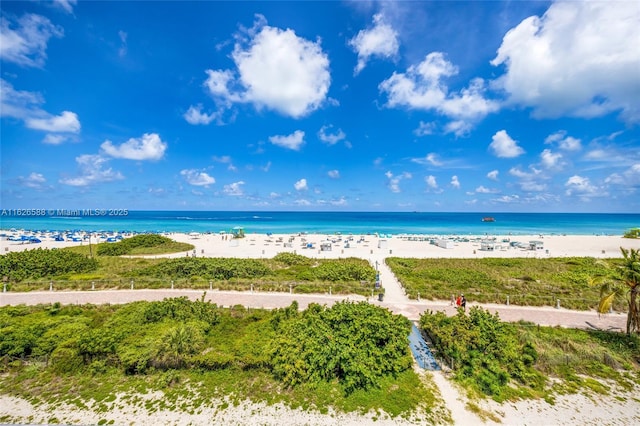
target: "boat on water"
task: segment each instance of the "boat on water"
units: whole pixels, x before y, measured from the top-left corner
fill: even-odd
[[[495,218],[487,216],[482,218],[482,222],[495,222]]]

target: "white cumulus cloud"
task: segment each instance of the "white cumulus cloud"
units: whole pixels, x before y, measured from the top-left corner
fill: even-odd
[[[244,195],[243,188],[242,186],[245,185],[245,181],[240,181],[225,185],[223,190],[225,194],[232,196],[240,196]]]
[[[162,159],[167,148],[167,144],[161,140],[160,136],[155,133],[146,133],[140,138],[132,138],[118,146],[114,145],[111,141],[106,141],[101,144],[100,149],[106,154],[112,157],[133,160],[157,160]]]
[[[480,185],[475,190],[476,193],[489,194],[499,193],[499,190],[485,187],[486,186]]]
[[[387,107],[405,107],[411,109],[432,110],[451,119],[452,123],[446,130],[459,135],[466,134],[473,124],[499,108],[497,102],[484,97],[485,81],[479,78],[473,79],[467,88],[462,89],[458,93],[450,92],[448,86],[443,82],[444,78],[453,76],[458,73],[457,67],[447,60],[442,52],[433,52],[428,54],[422,62],[417,65],[410,66],[405,73],[395,73],[389,78],[380,83],[379,90],[388,95]]]
[[[63,111],[61,115],[55,116],[51,116],[44,118],[28,118],[25,120],[25,124],[28,128],[50,132],[58,132],[79,133],[81,126],[76,113],[68,111]]]
[[[578,175],[573,175],[565,182],[566,192],[567,196],[576,195],[580,196],[583,198],[589,198],[593,196],[602,195],[599,190],[597,186],[593,185],[587,177],[583,177]]]
[[[293,133],[289,135],[279,135],[269,136],[269,141],[273,144],[285,148],[293,150],[298,151],[304,143],[305,131],[298,130]]]
[[[487,178],[491,179],[492,180],[497,181],[498,179],[499,171],[497,170],[493,170],[487,173]]]
[[[45,184],[47,179],[40,173],[32,172],[26,177],[22,176],[18,177],[18,182],[22,185],[29,188],[38,189],[44,189]]]
[[[184,169],[180,171],[180,173],[190,185],[197,186],[208,186],[215,183],[215,179],[206,172],[195,169]]]
[[[119,172],[115,171],[110,167],[106,167],[108,163],[109,159],[97,154],[84,154],[75,158],[77,164],[80,171],[80,175],[76,177],[60,179],[60,182],[67,185],[80,187],[102,182],[107,182],[124,179],[124,176]]]
[[[64,111],[59,115],[53,115],[42,109],[41,105],[45,102],[42,96],[36,92],[23,91],[14,89],[13,85],[7,81],[0,78],[0,116],[18,119],[23,121],[26,127],[36,130],[44,131],[52,133],[78,133],[82,127],[76,113],[69,111]],[[58,144],[69,138],[67,136],[57,135],[48,135],[43,142],[53,144]]]
[[[358,62],[354,71],[356,75],[364,69],[369,58],[374,57],[378,57],[386,59],[392,58],[396,56],[399,48],[398,33],[388,24],[384,22],[384,18],[382,14],[376,14],[373,18],[373,27],[361,31],[349,41],[349,45],[354,49],[358,56]]]
[[[434,153],[429,153],[423,158],[412,158],[411,161],[418,164],[425,165],[431,165],[437,167],[443,166],[443,162],[438,159],[438,154]]]
[[[640,163],[633,164],[626,170],[622,174],[614,173],[610,175],[605,179],[605,183],[626,186],[631,188],[631,191],[635,191],[640,185]]]
[[[640,68],[640,9],[636,1],[608,2],[584,1],[560,1],[552,4],[542,17],[532,16],[524,20],[505,35],[492,64],[506,66],[506,73],[497,80],[497,86],[505,90],[511,103],[532,108],[534,116],[539,118],[570,116],[590,118],[602,116],[618,110],[627,122],[640,122],[640,86],[638,76]]]
[[[313,42],[297,36],[291,28],[285,30],[266,25],[265,18],[259,15],[255,25],[244,34],[239,34],[231,56],[235,63],[237,72],[230,70],[207,70],[208,78],[205,83],[211,95],[226,106],[236,103],[251,103],[258,109],[267,108],[288,116],[299,118],[307,115],[321,106],[326,99],[331,80],[328,56],[323,52],[319,41]]]
[[[554,153],[549,149],[545,149],[540,155],[541,161],[543,166],[549,169],[556,168],[562,166],[562,161],[561,161],[563,157],[561,153]]]
[[[46,51],[48,42],[51,37],[61,37],[65,34],[62,28],[52,24],[50,20],[43,16],[34,14],[25,14],[16,21],[18,22],[13,22],[4,16],[0,17],[0,59],[15,63],[22,66],[31,67],[43,67],[47,57]]]
[[[495,156],[502,158],[513,158],[522,155],[525,151],[507,134],[506,130],[501,130],[496,132],[492,138],[492,142],[489,146],[490,150],[494,153]]]
[[[414,130],[414,134],[417,136],[425,136],[433,134],[435,130],[436,125],[432,122],[426,122],[420,121],[419,126],[418,128]]]
[[[303,191],[308,190],[307,181],[305,178],[303,178],[294,183],[294,188],[298,191]]]
[[[454,175],[451,179],[450,185],[457,189],[459,189],[461,185],[459,181],[459,180],[458,176]]]
[[[53,5],[63,10],[69,14],[73,14],[73,7],[77,4],[77,0],[53,0]]]
[[[57,145],[61,144],[70,138],[66,135],[56,134],[47,134],[43,140],[43,143],[53,145]]]
[[[215,113],[209,113],[209,114],[202,112],[203,106],[199,104],[195,106],[190,106],[183,116],[188,123],[194,125],[206,125],[210,123],[217,118]]]
[[[404,179],[411,179],[412,175],[406,171],[401,174],[396,176],[390,171],[386,171],[385,176],[387,177],[388,181],[387,185],[390,191],[394,193],[401,193],[400,182]]]
[[[437,181],[435,176],[431,175],[425,177],[425,181],[428,187],[433,189],[437,189],[438,187]]]
[[[335,132],[331,132],[333,125],[326,125],[320,128],[318,133],[318,137],[321,141],[326,143],[330,145],[333,145],[345,139],[346,135],[341,129],[337,129]]]
[[[575,138],[571,136],[567,136],[567,131],[561,130],[550,135],[545,138],[545,144],[556,144],[561,149],[567,151],[579,151],[582,147],[580,139]]]
[[[327,173],[329,177],[333,179],[337,179],[340,178],[340,172],[337,170],[331,170]]]
[[[532,171],[528,172],[524,171],[517,167],[514,167],[509,170],[509,174],[518,178],[519,180],[518,184],[523,191],[536,192],[544,191],[548,186],[541,180],[545,179],[541,169],[537,169],[531,165],[529,168]]]

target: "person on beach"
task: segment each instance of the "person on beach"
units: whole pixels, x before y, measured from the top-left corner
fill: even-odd
[[[460,306],[464,309],[462,310],[466,311],[466,299],[464,295],[462,294],[461,293],[460,300]]]

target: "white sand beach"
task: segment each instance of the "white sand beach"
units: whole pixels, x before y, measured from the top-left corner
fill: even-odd
[[[177,241],[189,243],[195,246],[195,252],[173,254],[172,257],[191,255],[210,257],[270,258],[281,252],[289,252],[317,258],[333,258],[356,257],[366,259],[381,259],[390,256],[424,258],[530,257],[534,258],[557,257],[581,257],[610,258],[621,257],[620,247],[640,249],[640,239],[628,239],[621,236],[603,235],[486,235],[466,236],[415,235],[411,234],[391,235],[283,234],[247,234],[244,238],[234,239],[228,234],[198,233],[169,233],[165,235]],[[95,235],[80,241],[55,241],[51,238],[45,238],[39,243],[12,241],[5,237],[0,239],[0,253],[38,248],[59,248],[77,245],[95,244],[102,241]],[[14,231],[15,236],[29,231]]]

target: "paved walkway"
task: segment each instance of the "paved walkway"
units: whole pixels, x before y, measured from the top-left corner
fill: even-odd
[[[372,265],[378,272],[381,284],[384,289],[384,301],[391,304],[400,303],[405,303],[409,301],[400,283],[387,265],[383,256],[379,256],[371,260]]]
[[[366,298],[362,296],[320,295],[312,295],[266,292],[252,292],[218,291],[206,291],[205,299],[221,306],[241,305],[252,308],[262,308],[271,309],[289,306],[295,299],[302,310],[312,303],[331,305],[340,300],[367,301],[389,309],[395,313],[404,315],[412,321],[417,321],[424,311],[443,311],[450,315],[456,314],[455,307],[444,301],[392,301],[390,297],[381,302],[376,298]],[[51,291],[20,293],[0,293],[0,306],[25,304],[32,305],[59,302],[63,304],[120,304],[143,300],[154,301],[161,300],[165,298],[185,296],[192,300],[202,298],[203,290],[142,290],[67,291]],[[485,304],[480,306],[499,314],[500,318],[506,321],[529,321],[535,324],[576,328],[594,328],[620,331],[626,328],[626,314],[616,313],[599,316],[595,311],[574,311],[560,308],[511,306],[492,304]],[[384,287],[390,286],[388,281]],[[469,303],[468,308],[475,304]]]
[[[331,305],[340,300],[367,301],[385,307],[416,322],[425,311],[443,311],[450,315],[456,314],[456,308],[447,301],[421,301],[409,300],[397,278],[386,264],[384,255],[381,253],[368,261],[377,269],[385,293],[383,301],[379,301],[376,293],[373,298],[356,295],[340,295],[298,294],[267,292],[207,291],[204,299],[222,306],[241,305],[252,308],[274,309],[289,306],[294,300],[298,302],[300,308],[304,309],[311,303]],[[170,290],[153,290],[142,289],[138,290],[59,291],[49,291],[18,293],[7,292],[0,293],[0,306],[25,304],[32,305],[59,302],[63,304],[120,304],[143,300],[156,301],[166,298],[185,296],[192,300],[200,299],[205,291],[180,289]],[[626,330],[626,314],[614,313],[599,316],[595,311],[575,311],[561,308],[517,306],[512,305],[482,304],[481,306],[493,313],[498,313],[501,319],[511,322],[523,320],[539,325],[622,331]],[[467,308],[474,307],[475,303],[468,303]]]

